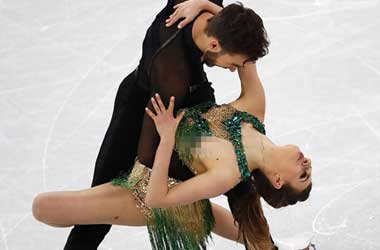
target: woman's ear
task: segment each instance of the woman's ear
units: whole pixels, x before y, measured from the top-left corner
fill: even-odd
[[[281,189],[284,183],[280,175],[276,173],[274,176],[274,178],[272,182],[273,186],[277,189]]]

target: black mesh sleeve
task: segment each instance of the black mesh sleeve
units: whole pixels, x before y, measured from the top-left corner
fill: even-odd
[[[176,112],[183,103],[189,89],[190,81],[190,67],[188,63],[181,39],[180,33],[176,38],[171,41],[167,46],[157,52],[155,56],[153,57],[149,72],[150,84],[150,94],[152,97],[155,93],[159,93],[165,105],[168,105],[170,96],[175,96],[175,105],[174,112]],[[156,130],[153,120],[145,113],[143,120],[143,124],[140,136],[138,148],[138,157],[141,163],[142,163],[149,167],[152,167],[156,150],[159,142],[159,136]],[[175,27],[169,29],[161,26],[159,34],[160,40],[165,41],[173,34],[176,29]],[[152,110],[154,110],[150,101],[148,101],[147,106]]]
[[[165,8],[157,16],[148,33],[149,37],[144,43],[145,54],[143,56],[140,78],[145,82],[150,82],[148,87],[145,83],[145,88],[148,88],[151,96],[158,92],[166,105],[167,105],[170,96],[175,96],[175,112],[180,108],[192,106],[202,102],[211,100],[215,101],[214,91],[210,84],[205,84],[193,94],[189,94],[189,89],[190,83],[200,75],[204,74],[203,69],[194,69],[189,63],[189,55],[184,43],[185,37],[181,32],[173,40],[169,39],[179,30],[174,26],[170,28],[165,27],[165,20],[173,11],[173,6],[184,1],[180,0],[173,1],[169,0]],[[137,154],[140,162],[149,167],[152,167],[156,151],[159,141],[159,137],[154,124],[150,117],[145,114],[140,135]],[[169,176],[183,181],[195,175],[180,161],[176,152],[173,153],[169,169]],[[147,106],[151,108],[153,107],[148,99]],[[169,43],[161,49],[156,49],[166,43]],[[212,1],[221,4],[221,1]],[[151,55],[154,50],[154,56]]]

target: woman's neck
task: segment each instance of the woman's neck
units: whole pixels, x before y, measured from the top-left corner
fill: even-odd
[[[242,142],[245,149],[244,149],[248,164],[248,167],[251,173],[253,171],[256,169],[259,169],[268,176],[272,173],[272,167],[275,153],[278,147],[266,136],[257,131],[251,124],[247,123],[243,123],[242,128]]]

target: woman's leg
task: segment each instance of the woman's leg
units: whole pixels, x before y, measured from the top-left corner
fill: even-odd
[[[59,227],[66,227],[74,225],[93,224],[110,224],[134,226],[142,226],[146,225],[146,220],[139,211],[136,206],[136,202],[130,190],[119,186],[114,186],[109,182],[94,187],[78,191],[61,191],[41,193],[33,200],[33,214],[36,219],[48,225]]]
[[[111,224],[133,226],[146,226],[146,220],[137,208],[136,203],[132,195],[131,190],[118,186],[114,186],[109,182],[90,188],[77,191],[58,191],[42,193],[36,196],[33,202],[33,215],[39,221],[51,226],[58,227],[67,227],[75,225],[92,224]],[[236,241],[238,234],[238,227],[234,224],[234,220],[230,211],[219,205],[212,203],[212,209],[216,224],[213,229],[212,232],[224,238],[231,240]]]
[[[238,237],[238,229],[239,229],[237,225],[234,225],[234,219],[232,213],[228,210],[221,206],[214,203],[210,203],[212,204],[212,209],[215,220],[215,225],[212,231],[214,233],[222,237],[236,242]],[[244,244],[244,240],[240,238],[238,242],[242,244]]]

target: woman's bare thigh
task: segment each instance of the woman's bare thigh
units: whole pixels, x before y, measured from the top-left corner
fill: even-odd
[[[33,213],[36,213],[35,217],[40,217],[40,220],[48,224],[55,225],[63,225],[67,226],[85,224],[109,224],[135,226],[142,226],[146,225],[146,220],[138,209],[131,190],[119,186],[115,186],[108,182],[94,187],[78,191],[63,191],[43,193],[36,197],[33,206]]]
[[[114,186],[109,182],[92,188],[76,191],[59,191],[42,193],[36,197],[33,203],[33,214],[39,220],[51,226],[62,227],[85,224],[109,224],[133,226],[145,226],[146,222],[145,218],[138,209],[131,190],[118,186]],[[227,239],[237,241],[238,226],[234,225],[234,220],[231,212],[219,205],[212,203],[212,209],[216,224],[212,231],[217,234]]]

